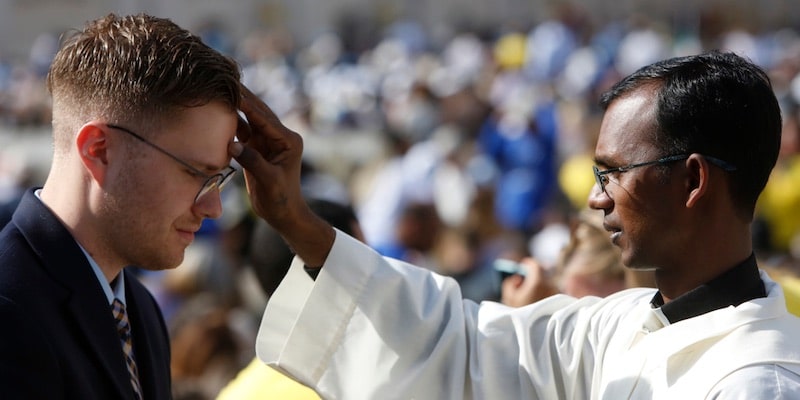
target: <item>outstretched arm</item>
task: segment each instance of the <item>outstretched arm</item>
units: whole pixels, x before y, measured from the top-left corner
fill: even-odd
[[[304,262],[308,267],[322,267],[333,244],[335,233],[331,226],[312,212],[302,195],[300,177],[303,146],[302,138],[296,133],[285,127],[269,107],[248,89],[242,86],[243,97],[241,109],[248,121],[240,120],[237,136],[240,141],[231,143],[228,151],[243,167],[249,197],[255,213],[275,228]]]

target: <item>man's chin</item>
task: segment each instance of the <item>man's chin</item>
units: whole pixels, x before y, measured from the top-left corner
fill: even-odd
[[[149,271],[159,271],[172,270],[177,268],[183,265],[184,257],[182,254],[181,256],[176,258],[172,258],[168,260],[163,260],[159,262],[155,262],[143,263],[143,265],[136,265],[140,268]]]

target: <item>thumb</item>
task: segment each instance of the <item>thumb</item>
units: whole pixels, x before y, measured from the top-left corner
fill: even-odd
[[[525,278],[520,275],[514,274],[503,279],[501,284],[503,289],[512,290],[517,288],[523,284]]]

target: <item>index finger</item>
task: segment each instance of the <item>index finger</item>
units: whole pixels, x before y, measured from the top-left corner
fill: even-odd
[[[240,109],[244,114],[247,119],[248,124],[257,131],[264,132],[270,135],[279,135],[280,133],[271,128],[283,125],[273,111],[256,95],[245,86],[241,84],[242,94],[242,100]]]

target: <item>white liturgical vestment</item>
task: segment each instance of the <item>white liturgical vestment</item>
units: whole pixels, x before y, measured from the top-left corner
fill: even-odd
[[[800,398],[800,321],[787,312],[781,288],[761,272],[768,296],[670,324],[661,311],[650,306],[655,289],[630,289],[605,298],[587,297],[578,300],[561,294],[517,309],[486,301],[480,305],[462,298],[456,281],[395,260],[384,258],[353,238],[340,232],[316,282],[306,272],[298,258],[268,304],[257,338],[257,357],[316,390],[323,398],[344,400],[381,399],[453,400],[458,399],[609,399],[751,399]]]

